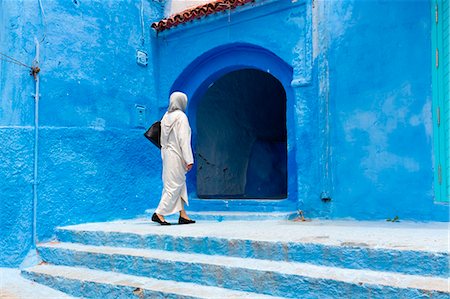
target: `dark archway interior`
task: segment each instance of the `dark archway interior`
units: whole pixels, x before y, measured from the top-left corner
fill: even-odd
[[[281,83],[274,77],[268,73],[253,69],[244,69],[228,73],[214,82],[208,89],[199,103],[197,111],[197,138],[196,151],[197,173],[197,194],[199,198],[258,199],[279,199],[287,197],[287,142],[286,119],[286,93]]]

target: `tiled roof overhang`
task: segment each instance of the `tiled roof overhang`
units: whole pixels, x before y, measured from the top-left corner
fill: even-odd
[[[159,22],[155,22],[150,26],[158,32],[163,31],[187,22],[202,18],[209,15],[228,10],[244,5],[251,2],[253,2],[256,0],[216,0],[203,5],[198,6],[193,8],[187,9],[179,13],[175,14],[163,19]]]

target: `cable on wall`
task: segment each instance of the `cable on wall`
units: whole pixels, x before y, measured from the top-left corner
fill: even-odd
[[[38,73],[34,74],[35,84],[35,128],[34,151],[34,163],[33,186],[33,221],[32,238],[32,242],[33,248],[36,248],[37,238],[37,205],[38,197],[37,193],[38,179],[38,151],[39,129],[39,86],[39,78]],[[37,38],[35,38],[36,50],[36,55],[33,64],[35,68],[39,69],[40,46],[39,42]]]
[[[144,5],[143,0],[141,0],[140,10],[140,14],[141,30],[141,46],[144,46],[145,40],[145,33],[144,16]]]
[[[8,63],[10,63],[25,67],[29,69],[30,71],[30,75],[31,75],[36,79],[37,74],[40,72],[40,69],[37,64],[34,64],[34,66],[30,66],[10,56],[0,52],[0,60],[2,60]]]
[[[40,42],[43,42],[45,40],[47,33],[47,26],[45,12],[43,7],[42,2],[41,0],[38,0],[41,13],[43,25],[44,27],[44,31],[43,36]]]
[[[0,52],[0,60],[11,63],[31,69],[32,67],[25,64],[26,63],[21,62],[18,60],[12,57]]]

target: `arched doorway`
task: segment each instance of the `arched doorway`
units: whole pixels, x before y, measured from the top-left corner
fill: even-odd
[[[197,158],[197,179],[196,190],[199,198],[252,199],[282,199],[287,197],[287,141],[286,118],[286,93],[281,83],[269,73],[254,69],[240,69],[224,75],[209,86],[198,105],[196,118],[197,130],[197,141],[195,150]]]
[[[297,207],[297,172],[295,160],[296,152],[294,106],[295,108],[295,97],[291,84],[293,76],[293,70],[290,65],[270,51],[252,44],[234,43],[224,45],[213,49],[201,55],[189,64],[179,75],[173,84],[169,92],[176,91],[182,91],[186,93],[189,99],[187,112],[192,129],[192,139],[197,167],[187,175],[188,190],[192,209],[200,211],[204,210],[229,211],[291,211]],[[257,72],[262,78],[258,79],[255,84],[261,87],[265,85],[271,86],[278,90],[283,90],[285,95],[283,100],[274,100],[274,98],[283,98],[280,91],[278,96],[272,97],[272,101],[278,102],[277,111],[284,111],[284,115],[279,117],[283,120],[278,122],[285,131],[285,139],[279,139],[285,144],[275,149],[275,146],[268,146],[266,141],[254,142],[252,148],[248,151],[256,153],[247,160],[247,171],[245,171],[245,178],[249,177],[255,179],[251,184],[240,185],[246,187],[248,192],[239,193],[223,192],[219,194],[218,192],[204,193],[198,189],[198,178],[197,171],[201,158],[196,151],[199,140],[199,127],[197,114],[201,113],[203,98],[208,96],[208,90],[228,74],[242,85],[242,77],[249,72]],[[286,184],[279,184],[277,192],[270,192],[266,189],[264,197],[260,196],[262,193],[253,192],[261,186],[261,182],[266,182],[272,174],[265,178],[258,180],[258,157],[264,157],[264,152],[277,152],[277,156],[286,169],[280,168],[282,181],[287,180]],[[287,163],[282,162],[284,149],[287,154]],[[232,75],[234,72],[244,72],[239,75]],[[251,92],[252,88],[248,88],[246,92]],[[271,166],[275,163],[271,160]],[[250,169],[250,175],[246,174]]]

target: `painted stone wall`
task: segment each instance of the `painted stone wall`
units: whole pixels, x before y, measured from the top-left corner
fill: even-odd
[[[149,29],[151,22],[162,18],[164,4],[157,1],[106,1],[84,0],[62,1],[42,1],[45,19],[37,1],[16,1],[0,0],[0,51],[30,65],[35,57],[35,36],[40,42],[40,112],[37,223],[38,241],[51,238],[55,226],[83,222],[135,217],[157,202],[160,192],[160,152],[142,137],[143,129],[138,126],[134,104],[147,105],[145,127],[153,121],[157,113],[149,104],[155,96]],[[30,247],[32,230],[34,119],[34,81],[25,68],[0,60],[0,209],[1,213],[0,248],[0,266],[17,266]],[[149,67],[143,67],[136,64],[136,53],[138,49],[149,52]]]
[[[288,103],[288,142],[290,178],[295,170],[297,181],[288,183],[296,189],[296,206],[311,217],[370,219],[381,220],[398,216],[402,219],[448,221],[448,205],[435,205],[433,190],[433,156],[431,124],[431,25],[430,2],[423,0],[411,1],[262,1],[242,7],[228,13],[222,13],[160,33],[156,39],[155,47],[160,56],[156,78],[161,86],[159,99],[165,99],[171,90],[184,87],[194,102],[198,92],[197,87],[202,85],[184,74],[203,71],[200,61],[222,64],[216,68],[228,67],[230,71],[251,65],[258,69],[258,62],[249,54],[247,64],[236,58],[227,60],[216,57],[224,54],[214,49],[244,44],[263,48],[279,57],[293,69],[288,93],[292,91],[294,100]],[[194,208],[202,210],[214,209],[264,211],[295,208],[285,202],[277,204],[263,202],[209,201],[193,200]],[[191,103],[189,112],[195,124],[195,105]],[[213,82],[207,76],[215,72],[205,73],[205,82]],[[195,189],[191,184],[191,197],[196,198]],[[290,122],[289,113],[295,114]]]
[[[322,176],[328,179],[323,189],[333,197],[331,202],[318,206],[311,202],[307,203],[312,210],[320,214],[325,211],[333,217],[352,217],[360,219],[387,219],[398,215],[400,219],[448,221],[450,207],[434,203],[433,176],[433,163],[431,71],[431,17],[429,1],[323,1],[315,11],[317,20],[315,63],[318,71],[319,97],[321,101],[321,119],[324,136],[322,144]]]
[[[163,18],[164,1],[96,1],[92,0],[42,1],[45,19],[37,1],[21,0],[16,1],[0,0],[0,51],[30,65],[35,55],[35,36],[41,43],[41,83],[37,238],[42,241],[51,237],[55,226],[75,223],[133,217],[156,205],[160,194],[160,153],[144,139],[135,119],[135,104],[147,105],[146,126],[164,113],[170,91],[183,79],[187,88],[193,86],[184,74],[208,58],[221,63],[219,72],[200,70],[206,75],[220,75],[249,65],[272,74],[282,83],[287,95],[288,172],[288,199],[281,201],[215,201],[195,200],[195,188],[190,185],[193,210],[293,211],[297,208],[304,210],[307,217],[371,219],[384,219],[398,215],[400,219],[448,221],[448,206],[433,203],[433,160],[431,122],[431,17],[429,1],[260,1],[155,35],[149,28],[150,22]],[[0,60],[0,266],[17,266],[31,245],[34,125],[34,82],[27,69]],[[137,66],[135,58],[137,48],[149,52],[149,67]],[[252,56],[239,56],[241,47],[251,50]],[[204,82],[212,83],[216,78],[205,77]]]

